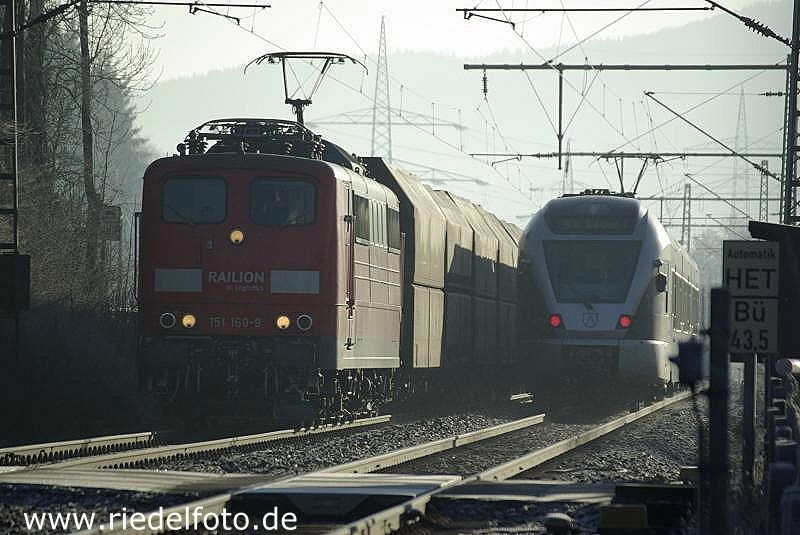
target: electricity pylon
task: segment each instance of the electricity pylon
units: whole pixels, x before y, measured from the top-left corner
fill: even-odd
[[[384,157],[392,161],[391,114],[389,82],[385,26],[385,17],[382,15],[377,61],[375,91],[374,93],[372,117],[371,155]]]

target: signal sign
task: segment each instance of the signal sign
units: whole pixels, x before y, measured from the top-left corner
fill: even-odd
[[[723,244],[723,281],[730,294],[731,333],[730,346],[730,354],[777,354],[778,346],[779,245],[775,242],[725,240]]]

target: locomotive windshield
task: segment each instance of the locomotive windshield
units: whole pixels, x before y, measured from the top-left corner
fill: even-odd
[[[164,182],[162,192],[162,216],[165,222],[192,224],[205,223],[220,223],[225,219],[227,194],[225,181],[221,178],[207,177],[171,177]]]
[[[256,224],[270,226],[280,226],[307,225],[313,223],[315,210],[315,187],[313,183],[307,180],[287,180],[259,179],[253,182],[251,189],[251,218]]]
[[[563,303],[620,303],[625,302],[638,260],[641,246],[641,241],[623,241],[609,240],[595,241],[547,240],[543,242],[546,263],[556,300]]]

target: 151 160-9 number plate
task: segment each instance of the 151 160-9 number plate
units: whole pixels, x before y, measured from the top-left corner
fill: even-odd
[[[262,318],[257,317],[235,316],[209,316],[209,323],[210,327],[215,329],[222,328],[247,329],[261,328],[264,323]]]

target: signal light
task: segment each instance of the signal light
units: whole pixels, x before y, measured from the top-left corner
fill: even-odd
[[[558,314],[551,314],[549,317],[549,323],[551,327],[556,328],[561,327],[562,325],[562,320],[560,315]]]
[[[621,314],[619,318],[618,323],[619,327],[626,329],[630,327],[632,323],[632,319],[631,316],[625,314]]]
[[[190,314],[184,314],[181,321],[183,327],[187,329],[189,329],[193,328],[196,324],[196,318],[194,315]]]
[[[235,229],[230,232],[229,237],[231,244],[236,245],[240,245],[244,240],[244,234],[242,230],[238,229]]]
[[[291,324],[291,321],[288,316],[282,315],[276,319],[276,327],[280,330],[284,330],[288,329]]]

